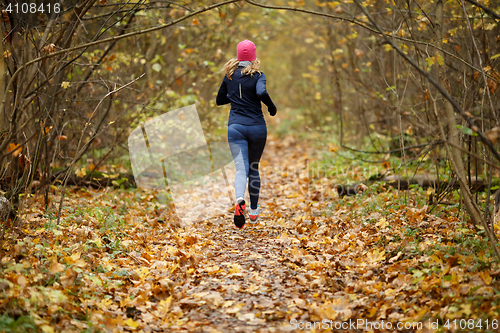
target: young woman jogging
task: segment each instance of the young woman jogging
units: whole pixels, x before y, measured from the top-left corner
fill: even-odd
[[[236,167],[235,185],[236,201],[234,216],[234,224],[241,229],[245,224],[245,206],[244,194],[248,178],[248,185],[250,200],[249,218],[252,223],[257,223],[259,212],[258,203],[260,188],[259,162],[265,146],[267,137],[267,129],[261,106],[261,101],[266,105],[271,116],[276,115],[277,109],[266,90],[266,76],[259,69],[260,61],[256,56],[256,48],[253,42],[245,40],[237,44],[237,59],[231,59],[223,66],[226,74],[220,87],[216,100],[217,105],[232,103],[228,123],[228,141]]]

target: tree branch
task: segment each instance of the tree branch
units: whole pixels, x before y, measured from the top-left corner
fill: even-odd
[[[483,143],[490,149],[492,153],[499,162],[500,160],[500,154],[496,150],[493,145],[491,141],[486,138],[484,134],[474,122],[457,103],[445,90],[442,86],[438,84],[434,78],[426,71],[419,66],[410,58],[396,45],[393,42],[382,30],[375,21],[369,12],[360,4],[359,0],[354,0],[354,1],[369,20],[377,29],[382,36],[383,36],[387,43],[391,45],[400,55],[416,69],[439,91],[443,97],[451,103],[453,107],[469,124],[473,130],[475,130],[478,135]]]
[[[49,58],[60,55],[65,55],[70,52],[84,48],[109,42],[134,36],[140,35],[159,30],[172,26],[189,18],[213,9],[232,3],[234,3],[241,0],[229,0],[204,7],[168,23],[158,26],[146,29],[117,36],[107,38],[79,45],[51,53],[41,57],[34,59],[19,67],[14,73],[10,79],[6,88],[6,92],[10,90],[13,82],[20,72],[29,66]],[[0,110],[4,109],[7,94],[4,95],[0,105]],[[0,147],[1,149],[6,147]]]
[[[481,4],[474,0],[464,0],[480,8],[490,16],[497,19],[500,19],[500,15],[495,12],[491,9]]]

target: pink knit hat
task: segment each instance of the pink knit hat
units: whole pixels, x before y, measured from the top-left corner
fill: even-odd
[[[256,49],[255,45],[252,41],[248,40],[244,40],[237,45],[237,60],[240,61],[252,61],[256,59]]]

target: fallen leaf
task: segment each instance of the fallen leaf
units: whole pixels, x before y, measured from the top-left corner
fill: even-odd
[[[123,323],[130,327],[134,329],[137,329],[135,328],[139,327],[139,323],[135,321],[131,318],[129,318]]]
[[[54,257],[51,262],[51,264],[49,270],[52,274],[55,274],[63,271],[65,267],[63,264],[58,263],[56,258]]]

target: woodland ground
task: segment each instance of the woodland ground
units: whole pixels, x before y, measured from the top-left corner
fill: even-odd
[[[132,189],[127,190],[71,188],[68,193],[61,223],[56,227],[54,217],[60,192],[56,190],[51,196],[51,208],[44,212],[42,196],[29,197],[21,228],[16,231],[19,241],[5,244],[2,254],[0,277],[1,301],[0,332],[92,332],[96,331],[171,332],[280,332],[295,331],[289,322],[293,319],[304,322],[330,320],[339,322],[360,319],[372,321],[422,323],[439,320],[439,330],[408,328],[407,332],[454,331],[453,320],[457,328],[467,320],[468,331],[486,331],[486,319],[493,333],[492,320],[499,319],[500,271],[482,231],[476,232],[464,221],[456,206],[439,206],[429,214],[424,192],[400,192],[382,184],[372,184],[365,193],[352,197],[339,198],[332,189],[339,175],[312,177],[305,166],[319,155],[312,145],[305,149],[304,144],[288,137],[284,140],[270,139],[261,164],[266,171],[266,182],[261,203],[262,213],[260,224],[237,230],[233,227],[231,212],[185,227],[155,203],[155,193]],[[370,331],[359,328],[333,331]]]

